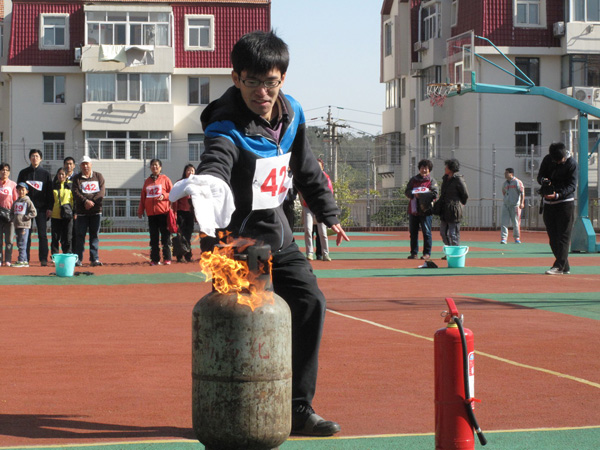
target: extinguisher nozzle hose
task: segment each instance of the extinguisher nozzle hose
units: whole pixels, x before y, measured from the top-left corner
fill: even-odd
[[[461,337],[463,360],[463,373],[464,385],[465,399],[470,398],[470,396],[468,365],[468,358],[467,343],[461,318],[454,316],[453,319],[457,326]],[[470,402],[465,404],[467,415],[472,426],[475,430],[481,445],[486,445],[487,441],[476,420],[473,409]]]

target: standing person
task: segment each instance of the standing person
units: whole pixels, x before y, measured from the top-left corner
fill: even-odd
[[[315,255],[313,249],[313,224],[316,225],[317,233],[321,248],[321,256],[323,261],[331,261],[329,250],[327,232],[327,226],[323,223],[318,221],[315,216],[310,210],[306,201],[302,198],[305,244],[305,248],[308,260],[315,260]],[[324,165],[322,159],[317,159],[320,167],[326,179],[328,189],[333,193],[333,186],[330,178],[324,170]]]
[[[76,166],[74,158],[70,156],[67,156],[63,161],[63,167],[65,171],[66,176],[66,180],[67,180],[71,181],[74,177],[76,175],[75,170],[75,166]]]
[[[501,217],[501,244],[506,244],[508,235],[508,227],[512,226],[514,240],[516,244],[520,244],[520,228],[521,212],[524,207],[525,195],[523,183],[519,179],[515,177],[513,168],[507,168],[505,171],[505,181],[502,186],[503,200],[503,205]]]
[[[37,213],[35,206],[27,194],[29,190],[27,183],[22,182],[17,185],[18,199],[13,202],[11,213],[11,217],[14,225],[15,232],[17,239],[17,245],[19,253],[18,260],[12,267],[29,267],[29,261],[27,257],[28,241],[32,220],[36,217]]]
[[[37,211],[35,221],[37,229],[39,249],[39,259],[41,266],[47,266],[48,262],[48,250],[47,221],[50,217],[53,203],[52,180],[50,173],[40,166],[43,157],[41,151],[37,149],[31,149],[29,153],[30,166],[20,171],[16,184],[23,182],[29,186],[28,196],[33,203]],[[31,232],[29,232],[27,244],[27,260],[30,261]]]
[[[337,218],[340,213],[323,173],[308,144],[304,114],[298,102],[279,91],[285,80],[289,59],[287,45],[272,32],[257,31],[242,36],[231,52],[233,86],[203,111],[201,119],[205,132],[205,151],[195,177],[177,183],[171,195],[175,199],[184,195],[188,185],[203,183],[223,195],[212,197],[213,210],[221,213],[215,224],[230,231],[234,237],[252,238],[271,247],[273,288],[290,306],[292,318],[292,433],[328,437],[338,432],[341,426],[317,415],[311,405],[315,393],[318,367],[318,355],[325,316],[326,302],[309,263],[293,239],[293,234],[282,208],[283,201],[293,182],[317,218],[336,232],[338,245],[348,239]],[[205,212],[193,207],[201,230],[214,235],[216,229],[210,229]],[[196,191],[192,193],[192,203],[201,202],[201,195]]]
[[[191,206],[191,196],[185,196],[172,203],[173,210],[177,212],[177,222],[179,234],[183,240],[183,246],[189,247],[189,251],[182,255],[176,255],[177,261],[181,263],[184,257],[187,262],[192,262],[192,254],[191,239],[194,227],[195,221]],[[187,164],[184,168],[182,176],[180,180],[186,179],[190,176],[195,174],[195,167],[191,164]]]
[[[575,203],[574,198],[577,180],[577,165],[574,159],[570,155],[563,143],[557,142],[549,145],[549,154],[543,158],[537,177],[538,183],[542,185],[540,192],[543,197],[543,218],[550,244],[555,260],[551,268],[544,273],[550,275],[570,274],[570,265],[568,259],[572,230],[574,222]]]
[[[409,214],[410,252],[408,259],[417,259],[418,255],[418,240],[419,228],[421,229],[423,237],[423,253],[421,259],[426,260],[430,259],[432,244],[432,236],[431,232],[432,220],[432,211],[433,203],[437,197],[438,193],[438,188],[436,180],[431,175],[433,165],[431,161],[427,159],[422,159],[418,164],[419,173],[410,179],[405,190],[405,196],[410,199],[408,210]]]
[[[69,156],[63,160],[63,167],[66,175],[65,186],[72,190],[72,181],[76,175],[75,170],[76,165],[73,157]],[[69,245],[73,252],[76,247],[75,242],[75,235],[74,231],[75,227],[76,215],[74,215],[73,219],[68,223],[67,234],[67,240],[69,241]]]
[[[102,266],[99,256],[99,232],[101,223],[102,211],[102,204],[105,193],[105,181],[102,174],[92,170],[92,161],[88,156],[84,156],[80,164],[80,173],[75,176],[73,180],[73,193],[75,208],[75,213],[77,217],[75,224],[76,243],[75,253],[78,255],[77,266],[82,266],[86,233],[89,233],[89,244],[90,260],[91,266]]]
[[[3,215],[0,218],[0,267],[3,263],[7,268],[11,266],[14,235],[14,226],[10,218],[10,213],[14,202],[18,197],[17,186],[15,182],[9,179],[10,173],[10,165],[4,162],[0,164],[0,208],[4,209]],[[2,243],[4,240],[4,252]]]
[[[158,159],[152,159],[150,163],[151,175],[146,179],[142,189],[140,201],[138,209],[138,217],[142,218],[145,211],[148,218],[151,251],[150,256],[150,266],[160,265],[160,257],[159,238],[162,245],[163,261],[165,265],[171,265],[171,240],[170,233],[167,227],[167,220],[170,208],[169,194],[173,186],[171,180],[165,175],[161,173],[162,169],[162,162]]]
[[[59,253],[61,247],[63,253],[71,253],[72,251],[69,233],[69,229],[72,229],[74,201],[73,203],[72,182],[67,181],[66,177],[66,173],[63,168],[59,168],[56,174],[53,191],[54,199],[54,204],[51,217],[51,255]],[[63,207],[63,205],[68,205],[68,207]]]
[[[463,206],[466,205],[468,198],[468,192],[466,184],[462,175],[458,173],[460,169],[460,164],[458,160],[454,159],[445,160],[445,174],[442,179],[440,198],[439,198],[441,214],[440,217],[440,234],[445,245],[450,246],[460,246],[460,224],[463,214]],[[442,259],[446,259],[445,255]]]

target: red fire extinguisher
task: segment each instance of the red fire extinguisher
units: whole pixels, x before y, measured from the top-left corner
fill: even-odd
[[[478,425],[473,412],[474,402],[479,401],[474,398],[474,337],[471,330],[463,328],[462,319],[452,298],[445,298],[449,311],[445,317],[447,327],[437,330],[434,336],[434,355],[435,363],[434,367],[435,383],[435,436],[436,450],[467,450],[474,449],[474,430],[476,431],[481,444],[486,445],[487,441]]]

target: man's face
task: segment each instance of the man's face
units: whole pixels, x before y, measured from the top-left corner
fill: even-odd
[[[91,167],[92,167],[91,163],[87,162],[82,162],[80,165],[81,171],[85,176],[89,176],[92,170]]]
[[[71,174],[74,170],[75,164],[73,161],[69,160],[64,164],[65,172],[66,170],[67,174]]]
[[[38,152],[31,154],[30,159],[29,157],[32,166],[35,168],[37,168],[41,162],[42,160],[42,159]]]
[[[246,105],[251,111],[267,120],[271,120],[273,109],[281,88],[285,79],[285,74],[281,74],[280,69],[273,69],[267,73],[262,75],[249,74],[245,69],[240,75],[232,71],[232,78],[236,87],[240,89],[242,97]],[[281,83],[277,87],[271,88],[266,88],[263,83],[266,81],[277,81],[281,79]],[[260,81],[259,87],[248,87],[243,82],[248,80]]]
[[[505,176],[506,180],[510,181],[511,180],[513,179],[514,175],[513,173],[506,171],[505,172]]]

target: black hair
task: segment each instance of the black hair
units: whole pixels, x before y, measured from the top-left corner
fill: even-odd
[[[274,69],[278,69],[282,75],[286,73],[289,63],[289,53],[287,44],[272,31],[268,32],[262,31],[254,31],[241,37],[232,49],[230,56],[234,71],[239,75],[245,70],[252,75],[263,75]]]
[[[549,145],[549,154],[551,158],[554,162],[558,162],[565,158],[568,154],[567,150],[565,146],[562,142],[556,142]]]
[[[181,179],[185,179],[186,177],[186,172],[188,168],[193,168],[195,171],[195,166],[193,164],[189,163],[184,167]]]
[[[34,153],[40,154],[39,155],[42,160],[43,158],[42,152],[38,149],[31,149],[29,152],[29,160]]]
[[[63,164],[66,164],[67,161],[72,161],[75,165],[75,161],[73,157],[69,156],[65,158],[64,157]]]
[[[422,167],[426,167],[430,170],[428,171],[432,171],[433,167],[433,163],[429,160],[427,159],[423,159],[419,161],[418,166],[419,170]]]
[[[506,172],[513,174],[514,174],[514,169],[512,168],[506,168],[505,171]]]
[[[162,162],[161,160],[157,158],[153,158],[150,162],[150,166],[151,166],[156,162],[158,163],[161,168],[162,168]]]
[[[458,160],[453,158],[453,159],[446,160],[444,163],[448,168],[451,172],[455,173],[459,171],[460,169],[460,164]]]
[[[1,162],[3,163],[0,163],[0,170],[4,169],[5,167],[10,171],[11,169],[9,164],[5,162]]]
[[[59,169],[58,167],[55,177],[58,177],[58,174],[62,171],[66,176],[66,172],[64,168],[62,167],[60,167]]]

